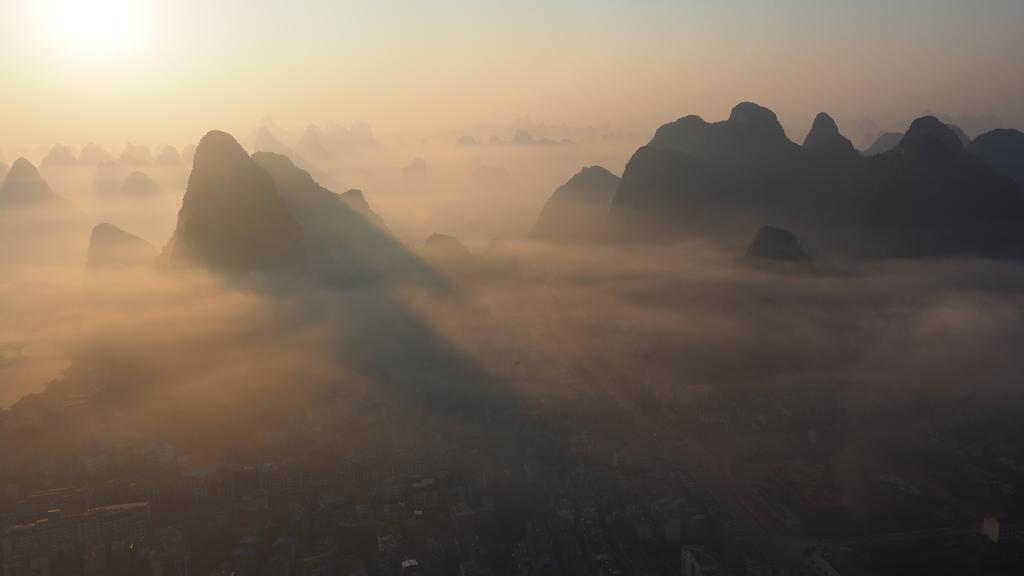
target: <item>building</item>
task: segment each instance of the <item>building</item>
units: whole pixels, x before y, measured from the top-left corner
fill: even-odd
[[[120,540],[138,540],[144,536],[151,523],[149,502],[127,504],[94,508],[82,513],[64,513],[58,510],[53,511],[46,517],[30,523],[11,527],[4,533],[0,546],[4,558],[20,558],[36,554],[48,555],[52,553],[73,552],[98,543]]]

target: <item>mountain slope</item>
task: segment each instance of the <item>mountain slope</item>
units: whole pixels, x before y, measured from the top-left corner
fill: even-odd
[[[272,179],[245,151],[231,135],[215,131],[207,134],[197,147],[192,170],[174,234],[165,251],[171,262],[191,262],[218,269],[241,271],[281,271],[298,272],[306,269],[306,256],[302,230],[277,192]]]
[[[0,210],[51,209],[71,208],[69,204],[54,192],[32,163],[23,158],[18,158],[7,173],[0,188]]]
[[[1024,133],[1014,129],[998,129],[978,136],[969,146],[969,150],[974,154],[996,169],[1012,178],[1020,187],[1024,189]]]
[[[99,224],[93,228],[90,238],[87,259],[87,270],[92,271],[122,269],[152,264],[157,256],[157,251],[153,246],[144,240],[134,235],[124,231],[111,224]]]
[[[733,243],[761,222],[771,221],[813,239],[815,243],[850,255],[887,258],[962,255],[997,257],[1024,257],[1024,197],[1011,180],[969,153],[954,130],[931,116],[916,120],[892,151],[865,158],[858,155],[825,117],[819,116],[804,148],[789,142],[771,112],[749,104],[740,104],[728,121],[712,124],[691,116],[660,128],[649,145],[638,150],[626,168],[609,215],[609,234],[616,239],[628,241],[671,241],[696,238]]]
[[[584,168],[556,190],[545,204],[532,231],[532,237],[548,241],[582,241],[595,239],[600,236],[605,227],[611,203],[619,184],[619,178],[599,165]]]
[[[258,153],[253,155],[253,161],[268,173],[284,203],[304,231],[304,245],[309,257],[311,271],[323,280],[336,284],[384,280],[401,281],[431,276],[430,269],[393,237],[380,220],[370,209],[360,191],[352,191],[339,195],[319,185],[309,173],[299,168],[287,157],[271,153]]]

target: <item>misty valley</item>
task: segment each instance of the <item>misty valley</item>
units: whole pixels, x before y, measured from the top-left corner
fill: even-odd
[[[295,132],[267,119],[247,135],[212,130],[188,147],[127,145],[121,153],[59,145],[0,161],[0,559],[3,575],[651,576],[1024,573],[1024,132],[1004,128],[971,134],[932,115],[855,145],[828,114],[819,114],[800,143],[792,141],[772,110],[744,101],[719,122],[686,115],[648,135],[544,125],[415,141],[378,136],[367,123],[313,125]]]

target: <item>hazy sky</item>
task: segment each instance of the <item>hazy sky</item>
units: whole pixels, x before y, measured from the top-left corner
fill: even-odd
[[[849,132],[865,117],[896,127],[927,109],[957,114],[995,113],[1010,125],[1024,125],[1024,3],[1020,0],[863,0],[857,1],[785,0],[749,2],[670,0],[443,0],[417,1],[371,0],[0,0],[0,148],[45,145],[59,140],[80,146],[91,139],[115,147],[127,140],[150,144],[190,142],[212,127],[243,133],[268,114],[284,125],[365,119],[382,131],[455,131],[528,117],[537,122],[647,129],[691,112],[719,120],[739,100],[755,100],[776,110],[794,138],[800,138],[816,111],[829,110]]]

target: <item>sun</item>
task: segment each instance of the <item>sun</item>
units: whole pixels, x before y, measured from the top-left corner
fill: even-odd
[[[142,21],[141,4],[140,0],[40,0],[40,5],[43,24],[55,38],[53,39],[82,56],[93,56],[108,55],[128,49],[141,33]]]

